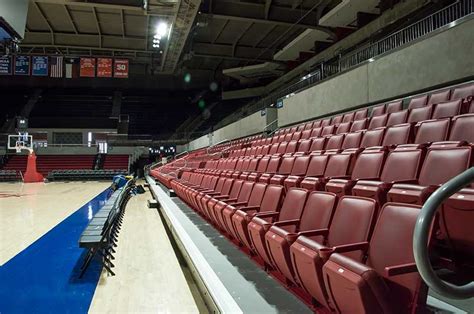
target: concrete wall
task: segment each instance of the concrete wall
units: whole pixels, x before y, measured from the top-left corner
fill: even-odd
[[[190,142],[187,146],[187,150],[194,150],[212,145],[227,139],[231,140],[242,137],[263,132],[264,127],[275,120],[275,109],[269,107],[265,115],[264,115],[259,111],[240,120],[214,131],[213,133],[205,135]]]
[[[283,108],[278,110],[279,125],[282,126],[328,114],[367,103],[382,101],[402,95],[409,94],[438,85],[474,76],[474,59],[472,55],[474,48],[474,41],[472,41],[472,34],[474,27],[474,19],[470,18],[453,27],[434,34],[424,40],[415,43],[407,47],[382,56],[371,62],[367,62],[348,72],[344,73],[285,99]]]

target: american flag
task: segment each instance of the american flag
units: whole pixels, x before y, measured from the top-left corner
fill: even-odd
[[[63,57],[53,57],[55,56],[51,57],[51,63],[50,61],[51,67],[50,75],[51,77],[62,78],[63,76]]]

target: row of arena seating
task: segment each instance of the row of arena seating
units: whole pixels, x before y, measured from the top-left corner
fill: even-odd
[[[20,175],[17,171],[13,170],[0,170],[0,182],[15,181],[16,181],[20,179]]]
[[[82,170],[54,170],[49,173],[47,177],[49,181],[60,180],[74,181],[83,180],[111,180],[114,176],[119,175],[127,175],[127,170],[116,170],[112,169],[102,170],[96,170],[84,169]]]
[[[109,170],[120,169],[128,169],[129,167],[129,156],[127,155],[116,155],[106,154],[104,160],[103,169]]]
[[[205,161],[190,154],[186,162],[178,161],[150,171],[151,175],[169,188],[225,235],[263,265],[271,274],[280,279],[294,292],[316,305],[340,313],[399,313],[423,311],[426,304],[427,288],[417,272],[412,251],[413,228],[422,204],[440,185],[473,165],[474,119],[471,103],[474,92],[471,87],[471,92],[460,100],[439,103],[441,96],[426,97],[424,104],[404,110],[392,104],[373,108],[370,120],[366,110],[350,113],[352,118],[328,119],[326,127],[321,120],[282,130],[270,138],[254,137],[219,146],[221,150],[228,152],[228,157]],[[437,258],[432,261],[439,268],[472,266],[474,262],[474,236],[470,231],[474,201],[474,184],[454,194],[441,208],[439,217],[434,227],[431,249]],[[448,100],[459,94],[449,92]]]
[[[96,155],[37,155],[37,171],[46,176],[52,172],[58,170],[90,170],[94,168]],[[106,170],[110,170],[117,171],[118,168],[122,172],[127,170],[129,166],[128,155],[106,155],[104,161],[103,168]],[[27,155],[11,155],[8,159],[6,164],[4,165],[3,170],[12,170],[18,172],[25,172],[27,163]]]

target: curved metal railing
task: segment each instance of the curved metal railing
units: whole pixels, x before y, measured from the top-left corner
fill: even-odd
[[[278,119],[276,119],[264,127],[263,132],[265,135],[270,136],[274,134],[279,128],[278,129],[278,124],[277,126],[274,130],[269,133],[266,133],[270,130],[268,128],[274,124],[277,124],[278,123]]]
[[[430,234],[430,229],[437,210],[444,200],[445,200],[473,181],[474,181],[474,167],[471,168],[450,180],[443,185],[432,194],[425,203],[418,217],[414,232],[413,243],[413,252],[415,259],[416,265],[421,276],[429,287],[441,295],[456,299],[464,299],[474,297],[474,281],[461,286],[457,286],[440,279],[435,272],[430,262],[429,255],[428,245]]]
[[[208,147],[206,150],[206,154],[209,155],[210,155],[209,150],[215,147],[216,146],[223,144],[227,142],[228,142],[232,141],[228,139],[225,139],[221,141]]]

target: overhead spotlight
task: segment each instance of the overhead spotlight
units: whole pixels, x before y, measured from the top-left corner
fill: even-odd
[[[160,22],[157,26],[155,32],[155,36],[157,35],[161,38],[168,34],[168,27],[167,23],[163,22]]]
[[[160,47],[159,44],[153,44],[153,48],[159,48]]]
[[[153,43],[158,44],[160,43],[160,40],[156,38],[153,40]]]

